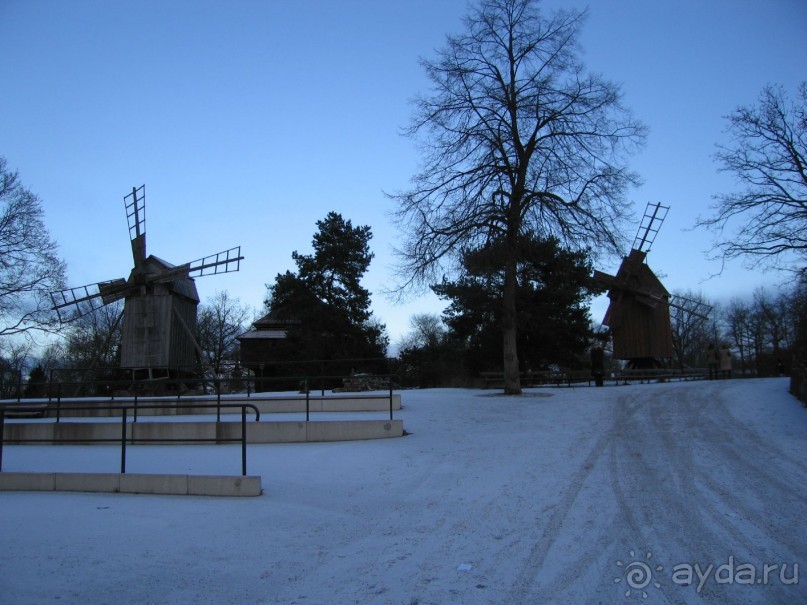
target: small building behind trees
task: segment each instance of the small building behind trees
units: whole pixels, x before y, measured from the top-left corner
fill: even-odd
[[[271,311],[253,323],[252,329],[237,338],[240,344],[241,358],[241,364],[255,374],[255,391],[262,392],[273,388],[271,377],[277,377],[278,364],[287,357],[285,346],[289,329],[300,322],[289,319],[280,319]]]

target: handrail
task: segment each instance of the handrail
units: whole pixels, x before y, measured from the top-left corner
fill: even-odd
[[[141,398],[156,396],[175,398],[178,406],[182,398],[198,397],[198,394],[177,392],[169,396],[147,394],[142,392],[145,386],[157,384],[162,385],[177,385],[189,383],[189,378],[166,378],[155,382],[147,381],[117,380],[105,379],[86,381],[47,382],[47,395],[43,397],[28,397],[29,400],[42,399],[51,403],[55,400],[57,421],[60,416],[60,407],[65,396],[62,390],[81,385],[105,385],[111,387],[111,393],[104,395],[92,395],[78,398],[99,397],[112,401],[131,398],[133,401],[134,417],[137,421],[138,410],[143,408],[139,403]],[[307,399],[311,386],[315,384],[323,385],[327,382],[354,378],[358,375],[297,375],[264,377],[212,378],[197,378],[196,381],[205,384],[212,382],[215,389],[217,412],[217,421],[220,421],[220,409],[222,397],[222,386],[235,383],[246,384],[247,388],[245,395],[249,400],[256,391],[249,386],[259,381],[282,383],[292,382],[303,387]],[[398,374],[371,374],[369,378],[385,381],[389,396],[390,419],[393,419],[393,394],[395,382],[400,380]],[[115,386],[135,387],[128,396],[115,395]],[[16,402],[22,401],[18,394]],[[323,398],[325,389],[321,387]],[[168,407],[167,403],[161,407]]]
[[[126,428],[129,410],[137,409],[137,403],[130,405],[87,406],[76,406],[70,408],[77,410],[90,410],[121,411],[121,440],[106,438],[85,438],[77,439],[61,438],[39,439],[22,439],[6,440],[4,435],[5,425],[5,417],[7,412],[30,413],[30,406],[21,405],[7,406],[0,406],[0,472],[2,471],[3,449],[5,443],[36,443],[40,442],[57,443],[86,442],[108,443],[121,441],[121,474],[125,474],[126,464]],[[242,475],[246,476],[247,471],[246,438],[246,411],[249,407],[255,414],[255,422],[260,421],[260,412],[255,405],[247,403],[218,403],[219,407],[241,409],[241,438],[203,438],[199,437],[189,438],[177,438],[163,437],[155,439],[147,438],[136,439],[132,437],[130,442],[174,442],[178,443],[203,441],[219,443],[224,442],[240,442],[242,455]],[[163,403],[159,405],[140,405],[140,409],[164,409],[168,407],[180,407],[180,404]],[[208,404],[185,404],[181,406],[186,409],[201,408],[210,408]],[[58,410],[58,406],[37,406],[37,411],[44,411]]]

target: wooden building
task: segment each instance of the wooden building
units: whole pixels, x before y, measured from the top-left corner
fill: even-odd
[[[283,346],[286,340],[289,328],[299,322],[293,320],[279,319],[270,313],[255,321],[251,330],[238,337],[241,353],[241,364],[252,371],[256,378],[256,392],[271,390],[278,385],[268,379],[284,373],[279,364],[284,360],[285,352]]]

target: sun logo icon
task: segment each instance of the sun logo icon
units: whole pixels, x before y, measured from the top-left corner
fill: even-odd
[[[621,576],[615,578],[614,582],[618,584],[624,579],[628,587],[625,593],[626,598],[634,594],[645,599],[649,596],[645,589],[652,583],[656,588],[660,588],[660,583],[653,580],[653,572],[659,572],[663,571],[663,566],[657,565],[651,569],[652,552],[647,552],[643,560],[637,558],[634,550],[630,550],[629,554],[632,560],[626,563],[617,559],[616,565],[624,569]]]

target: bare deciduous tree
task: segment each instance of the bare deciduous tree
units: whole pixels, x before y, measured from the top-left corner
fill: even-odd
[[[752,322],[751,318],[752,314],[751,310],[748,304],[736,297],[731,299],[724,314],[726,337],[738,351],[740,356],[740,373],[745,375],[747,362],[754,344]]]
[[[764,264],[777,265],[785,253],[792,254],[803,269],[807,258],[807,81],[799,86],[798,100],[790,105],[781,86],[768,86],[762,91],[757,106],[741,106],[727,117],[733,140],[731,144],[719,147],[716,156],[721,171],[733,173],[745,187],[737,193],[715,195],[714,216],[699,219],[697,225],[711,229],[716,237],[713,249],[725,259],[743,257],[752,265]]]
[[[404,336],[399,344],[399,349],[414,348],[420,348],[438,345],[446,334],[446,329],[440,316],[432,313],[419,313],[410,317],[409,322],[411,332]]]
[[[713,320],[705,319],[701,316],[689,312],[682,306],[671,306],[670,311],[671,330],[672,330],[674,350],[679,367],[699,367],[699,364],[703,364],[707,347],[710,343],[715,343],[712,335],[715,330]],[[713,303],[707,300],[703,294],[688,291],[674,293],[680,297],[689,301],[693,301],[702,305],[713,307]]]
[[[64,331],[65,341],[63,354],[65,363],[68,367],[86,369],[118,367],[120,362],[121,328],[121,315],[123,311],[123,301],[117,301],[104,306],[69,323]]]
[[[57,246],[51,239],[43,221],[43,213],[39,198],[23,186],[17,172],[9,171],[5,158],[0,157],[0,337],[16,335],[29,335],[36,331],[50,331],[56,327],[56,316],[51,310],[50,292],[64,286],[65,265],[57,256]]]
[[[399,293],[439,281],[444,271],[456,272],[463,250],[501,241],[505,247],[502,325],[506,393],[520,393],[519,364],[516,343],[516,275],[520,240],[526,235],[557,236],[565,246],[620,252],[620,226],[629,209],[623,198],[627,187],[639,180],[623,163],[624,153],[643,141],[643,129],[621,105],[618,85],[585,72],[576,46],[585,13],[559,11],[544,17],[534,0],[485,0],[465,18],[465,33],[450,37],[435,61],[422,61],[434,90],[418,100],[409,133],[423,143],[423,169],[413,177],[412,189],[390,196],[399,203],[394,217],[407,235],[399,249]]]
[[[233,361],[237,358],[236,351],[238,344],[237,337],[246,331],[246,327],[251,316],[251,310],[246,306],[241,304],[239,299],[230,297],[227,291],[216,293],[210,301],[200,305],[197,323],[198,339],[207,361],[217,374],[221,373],[223,364],[228,361]]]

